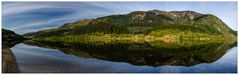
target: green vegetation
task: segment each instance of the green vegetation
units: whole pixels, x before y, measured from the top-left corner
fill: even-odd
[[[170,42],[189,41],[187,40],[196,41],[223,41],[229,39],[236,41],[236,32],[229,28],[225,23],[215,16],[210,14],[202,14],[191,11],[173,11],[169,12],[157,10],[151,10],[149,11],[135,11],[128,14],[116,15],[112,15],[98,18],[94,19],[87,19],[81,20],[71,23],[64,24],[63,26],[56,28],[38,31],[39,32],[33,32],[25,34],[24,33],[24,37],[29,39],[41,41],[62,42],[82,42],[90,40],[93,41],[102,41],[106,42],[119,41],[127,41],[140,42],[145,41],[149,42],[150,41],[154,41],[158,40],[166,42]],[[5,36],[4,38],[10,38]],[[5,39],[2,40],[6,41]]]
[[[202,14],[191,11],[173,11],[169,12],[156,10],[152,10],[150,11],[138,11],[132,12],[128,14],[118,15],[112,15],[94,19],[87,19],[81,20],[71,23],[64,24],[60,27],[51,29],[43,30],[36,32],[31,32],[23,35],[29,40],[24,41],[25,44],[61,50],[66,53],[76,55],[81,57],[90,58],[95,58],[119,62],[128,62],[132,64],[139,65],[149,65],[153,66],[170,65],[182,65],[189,66],[194,65],[200,63],[207,63],[212,62],[216,60],[222,56],[231,46],[235,46],[237,32],[228,27],[225,23],[215,16],[210,14]],[[3,45],[11,45],[8,43],[15,43],[11,41],[21,40],[25,39],[19,35],[18,35],[13,32],[3,29]]]
[[[93,40],[97,41],[99,40],[103,41],[116,40],[125,40],[129,41],[142,40],[150,41],[157,40],[171,41],[194,40],[220,40],[231,39],[235,40],[236,36],[236,32],[229,28],[225,23],[215,16],[210,14],[202,14],[191,11],[173,11],[169,12],[156,10],[151,10],[149,11],[138,11],[132,12],[128,14],[107,16],[95,19],[87,19],[81,20],[71,23],[64,24],[63,26],[57,28],[44,30],[37,32],[33,32],[25,34],[24,33],[24,37],[36,40],[47,41],[75,42],[79,42],[89,40]],[[228,35],[231,38],[227,38]]]
[[[221,35],[211,35],[204,33],[199,33],[188,31],[183,31],[168,29],[164,30],[156,31],[153,31],[147,35],[139,34],[117,34],[111,33],[113,34],[108,34],[100,32],[93,33],[89,34],[75,35],[57,36],[46,37],[42,38],[33,38],[32,40],[44,41],[59,42],[78,42],[93,41],[102,41],[106,42],[119,41],[131,41],[135,42],[146,41],[151,41],[160,40],[166,42],[186,41],[221,41],[225,40],[223,36]]]
[[[4,43],[1,43],[5,46],[11,47],[15,45],[15,44],[23,41],[25,39],[23,37],[19,35],[12,31],[4,29],[2,29],[2,42]]]
[[[235,42],[237,41],[236,37],[238,33],[229,28],[225,23],[215,16],[210,14],[202,14],[191,11],[173,11],[169,12],[156,10],[152,10],[150,11],[138,11],[132,12],[128,14],[107,16],[99,18],[93,19],[86,19],[77,21],[72,23],[68,23],[61,26],[61,27],[33,32],[25,34],[23,36],[29,40],[24,41],[25,44],[49,48],[56,49],[60,50],[68,54],[79,56],[83,58],[95,58],[103,60],[107,60],[117,62],[126,62],[135,65],[148,65],[152,66],[171,65],[180,65],[189,66],[201,63],[209,63],[213,62],[217,60],[230,48],[236,46]],[[3,45],[14,46],[15,41],[21,41],[25,39],[11,31],[3,29]]]

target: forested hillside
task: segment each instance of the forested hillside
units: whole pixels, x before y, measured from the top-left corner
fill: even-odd
[[[174,38],[172,39],[189,38],[197,38],[208,37],[210,38],[221,37],[223,38],[227,36],[234,39],[237,33],[230,28],[221,20],[217,17],[211,14],[202,14],[192,11],[169,11],[171,12],[156,10],[151,10],[149,11],[135,11],[128,14],[112,15],[98,18],[94,19],[85,19],[70,23],[65,24],[57,28],[38,31],[39,32],[33,32],[25,34],[24,35],[25,37],[30,38],[35,38],[50,37],[56,39],[56,38],[65,39],[62,37],[68,37],[81,38],[87,36],[91,36],[91,38],[95,36],[104,36],[101,38],[113,38],[117,36],[120,37],[134,37],[135,39],[135,35],[142,37],[142,38],[151,37],[151,38],[168,36],[167,39]]]
[[[25,39],[21,36],[12,31],[4,29],[2,29],[2,41],[4,46],[8,46],[9,47],[16,45],[15,44],[20,42],[24,40]]]

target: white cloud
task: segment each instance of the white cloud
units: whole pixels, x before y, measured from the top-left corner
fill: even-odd
[[[31,11],[33,10],[47,8],[51,6],[49,5],[35,5],[23,3],[24,4],[20,3],[13,3],[15,4],[10,4],[6,6],[3,6],[2,13],[3,16],[11,15],[16,14],[18,14]]]

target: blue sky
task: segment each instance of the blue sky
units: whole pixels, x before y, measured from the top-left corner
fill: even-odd
[[[115,14],[125,14],[134,11],[145,11],[157,9],[159,10],[170,11],[176,11],[191,10],[199,13],[206,14],[213,14],[215,15],[224,21],[228,26],[234,30],[237,30],[237,3],[235,2],[76,2],[72,3],[62,2],[32,2],[34,3],[28,2],[3,2],[2,5],[2,23],[3,23],[2,27],[8,29],[12,30],[19,34],[23,34],[29,32],[37,31],[56,27],[63,25],[64,23],[73,22],[81,19],[94,18],[110,15]]]

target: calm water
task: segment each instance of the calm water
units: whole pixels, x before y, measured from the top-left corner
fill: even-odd
[[[131,72],[135,73],[142,72],[153,73],[157,72],[168,73],[181,72],[185,73],[200,72],[207,73],[224,72],[237,73],[237,47],[234,45],[229,45],[222,43],[213,43],[201,44],[199,43],[195,44],[181,43],[180,45],[174,44],[166,45],[163,43],[117,43],[112,44],[98,43],[89,43],[85,44],[79,43],[75,44],[63,43],[47,43],[45,42],[37,43],[26,42],[18,44],[11,48],[17,60],[17,62],[21,72],[65,72],[63,73],[72,72],[100,72],[131,73]]]

